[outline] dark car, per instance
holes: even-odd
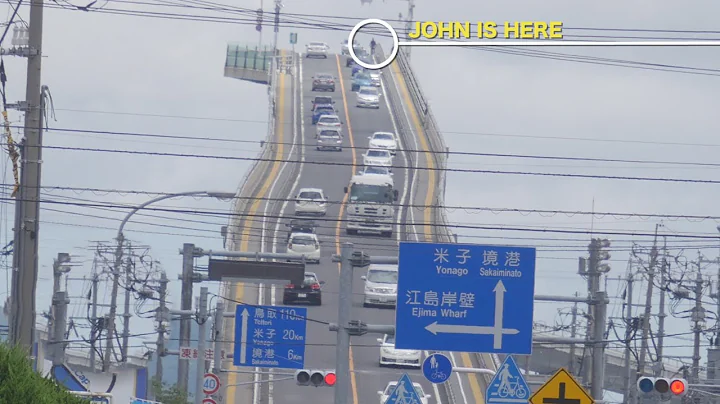
[[[315,110],[316,106],[325,105],[331,105],[335,104],[335,102],[332,98],[331,96],[315,96],[312,101],[311,111]]]
[[[322,305],[322,295],[321,288],[325,282],[319,280],[316,274],[312,272],[306,272],[304,280],[302,285],[289,284],[285,286],[283,294],[283,304],[288,304],[302,301],[317,305]]]
[[[289,241],[291,234],[296,233],[309,233],[314,234],[317,226],[313,220],[301,219],[293,219],[285,226],[288,227],[288,231],[286,241]]]
[[[312,87],[312,91],[321,90],[335,92],[335,77],[329,74],[325,73],[317,73],[313,78]]]
[[[317,105],[313,112],[312,119],[312,124],[317,124],[318,120],[324,115],[336,115],[336,112],[332,104],[326,104],[324,105]]]

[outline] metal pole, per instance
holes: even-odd
[[[577,328],[576,324],[577,320],[577,303],[574,303],[571,312],[572,317],[571,328],[571,338],[577,338]],[[569,367],[569,372],[573,375],[575,371],[576,353],[576,344],[570,344]],[[575,294],[577,297],[577,292]]]
[[[605,363],[604,358],[606,342],[604,340],[606,318],[606,312],[607,304],[605,303],[606,293],[598,291],[595,295],[596,299],[594,325],[594,332],[592,370],[592,382],[591,389],[593,400],[602,400],[604,389],[604,375]]]
[[[694,325],[694,340],[692,364],[692,383],[699,383],[700,353],[700,341],[702,333],[701,323],[704,319],[702,303],[702,292],[703,282],[700,264],[698,261],[698,269],[696,281],[695,298],[695,306],[693,315]]]
[[[335,389],[334,404],[347,404],[350,388],[349,352],[350,346],[350,335],[347,328],[350,321],[352,306],[352,296],[353,270],[351,259],[353,248],[353,243],[343,243],[341,247],[341,260],[339,282],[338,325],[336,351],[336,372],[337,378]]]
[[[53,299],[53,304],[55,308],[53,337],[52,361],[53,365],[62,365],[64,362],[64,358],[65,348],[67,344],[65,341],[65,332],[67,325],[67,304],[69,304],[69,300],[67,296],[67,292],[63,291],[64,292],[57,292]]]
[[[216,309],[214,318],[213,349],[214,356],[213,360],[214,364],[213,369],[213,374],[220,375],[222,371],[222,360],[223,362],[222,352],[223,330],[224,320],[223,316],[224,312],[224,306],[223,302],[219,301],[216,304]]]
[[[192,310],[193,275],[194,265],[194,252],[195,248],[194,244],[188,243],[183,244],[183,265],[181,278],[182,282],[181,297],[181,310]],[[180,347],[186,347],[189,345],[191,336],[191,315],[182,314],[180,321],[180,339],[179,343]],[[179,360],[178,369],[178,379],[177,386],[180,391],[187,393],[188,389],[189,360]]]
[[[600,247],[599,240],[592,239],[590,243],[587,275],[588,277],[588,294],[591,299],[594,298],[599,290],[599,280],[600,274],[598,269],[600,261]],[[596,319],[595,312],[596,306],[589,302],[588,305],[588,313],[585,340],[586,341],[583,355],[582,370],[583,368],[582,376],[584,384],[591,384],[592,369],[589,363],[591,358],[590,351],[592,336],[594,335],[593,328]]]
[[[15,235],[13,261],[13,281],[11,294],[12,304],[12,316],[9,335],[11,343],[23,346],[29,352],[35,340],[35,326],[36,308],[35,303],[38,268],[39,212],[39,199],[41,179],[42,139],[42,101],[41,78],[43,21],[43,0],[31,0],[29,19],[28,43],[29,53],[27,67],[26,94],[26,107],[24,127],[24,139],[21,158],[21,183],[16,198],[16,214],[14,228]]]
[[[658,321],[657,344],[657,365],[654,372],[655,377],[660,377],[662,373],[663,353],[665,330],[665,319],[667,315],[665,312],[666,286],[665,284],[666,280],[665,276],[669,269],[669,264],[667,260],[667,241],[665,236],[663,251],[664,251],[660,273],[660,291]]]
[[[164,271],[162,272],[160,277],[159,300],[159,306],[157,314],[158,329],[157,346],[157,358],[155,378],[161,384],[163,380],[163,358],[165,354],[165,332],[166,310],[167,288],[168,279]]]
[[[92,301],[91,316],[92,320],[91,337],[90,362],[93,372],[93,373],[97,372],[96,361],[96,353],[95,353],[97,345],[96,341],[99,331],[97,326],[98,322],[97,315],[97,299],[99,279],[95,267],[93,267],[92,290]]]
[[[132,278],[132,267],[133,263],[131,257],[132,251],[129,246],[130,253],[127,260],[125,270],[125,288],[123,322],[123,332],[121,356],[122,358],[121,362],[127,362],[128,358],[128,351],[130,331],[130,307]]]
[[[205,355],[205,350],[207,334],[207,329],[206,331],[208,317],[207,313],[208,309],[208,287],[201,287],[198,312],[199,331],[198,336],[198,352],[196,376],[195,404],[203,404],[203,400],[205,396],[203,392],[203,382],[205,371],[205,366],[206,362]]]
[[[656,224],[655,234],[651,251],[648,272],[648,287],[646,297],[644,314],[642,320],[642,327],[641,348],[639,356],[639,364],[638,362],[639,375],[645,375],[646,355],[649,348],[648,343],[650,327],[650,323],[652,304],[652,296],[654,284],[655,267],[657,262],[657,256],[658,252],[657,247],[657,235],[659,224]]]
[[[626,311],[625,315],[626,327],[625,341],[624,360],[626,375],[624,382],[624,395],[627,399],[626,400],[627,404],[632,404],[634,396],[633,394],[634,390],[632,382],[633,382],[634,378],[630,355],[631,355],[630,344],[632,316],[633,288],[633,279],[631,274],[627,279],[626,300]]]
[[[120,267],[121,269],[124,237],[120,231],[117,236],[117,245],[115,255],[115,260],[113,268],[113,284],[111,294],[110,310],[107,322],[106,341],[106,345],[104,354],[102,372],[109,372],[111,356],[113,349],[113,340],[115,333],[115,320],[117,304],[117,296],[119,287]]]

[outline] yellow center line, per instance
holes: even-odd
[[[347,136],[349,140],[352,158],[352,169],[351,173],[355,173],[357,161],[356,159],[355,148],[352,132],[352,128],[348,109],[348,105],[345,93],[345,89],[342,77],[342,70],[339,56],[336,55],[336,60],[338,72],[338,82],[339,80],[345,114],[347,130]],[[341,248],[340,239],[342,218],[348,198],[348,194],[345,194],[341,203],[338,217],[338,221],[336,225],[336,233],[335,237],[336,241],[336,254],[341,254]],[[351,385],[353,400],[353,404],[358,404],[358,400],[357,383],[354,369],[353,352],[351,347],[349,350],[349,367],[351,378]],[[338,262],[338,271],[340,271],[340,265]]]
[[[274,156],[270,172],[256,196],[247,213],[242,229],[240,251],[247,251],[257,211],[260,207],[280,169],[284,155],[285,105],[285,73],[279,73],[277,91],[278,100],[277,105],[275,131],[277,148]],[[228,377],[227,404],[235,404],[235,398],[237,386],[237,373],[231,372]],[[237,301],[242,301],[244,294],[244,283],[236,283],[232,293],[231,299]],[[234,318],[231,319],[231,329],[234,330]],[[281,49],[280,53],[281,59],[284,55],[285,51]]]
[[[433,203],[436,191],[436,176],[434,160],[432,154],[428,145],[427,136],[420,123],[417,112],[412,102],[404,79],[398,67],[396,61],[390,65],[395,78],[399,85],[404,101],[412,120],[422,148],[428,168],[428,191],[425,200],[423,233],[426,242],[433,242],[432,221],[432,210],[430,207]],[[469,383],[476,403],[481,404],[485,402],[480,384],[475,374],[468,374]],[[461,357],[464,367],[473,367],[469,354],[462,352]]]

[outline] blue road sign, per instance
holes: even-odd
[[[449,379],[452,372],[452,364],[450,360],[447,356],[436,353],[427,357],[424,361],[422,367],[423,375],[432,383],[438,384],[443,383]]]
[[[402,242],[399,251],[399,265],[398,296],[396,314],[396,349],[403,349],[516,354],[532,354],[533,308],[536,248],[521,247]]]
[[[527,403],[531,389],[529,387],[512,356],[508,355],[503,363],[499,368],[495,376],[489,385],[486,392],[486,404]]]
[[[398,381],[395,388],[384,403],[385,404],[422,404],[422,401],[414,387],[409,375],[406,372]]]
[[[235,329],[235,339],[233,361],[234,366],[300,369],[304,367],[307,308],[299,308],[279,306],[252,306],[238,305],[236,310]]]
[[[161,404],[160,402],[143,399],[135,398],[131,398],[130,404]]]

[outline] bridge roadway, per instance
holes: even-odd
[[[326,323],[336,321],[339,266],[331,262],[331,254],[339,254],[341,242],[349,242],[373,255],[395,255],[399,240],[433,241],[437,239],[435,228],[431,224],[436,220],[431,209],[406,209],[405,205],[431,205],[437,193],[439,172],[432,169],[435,165],[429,144],[399,68],[394,64],[384,70],[380,110],[356,108],[355,93],[351,91],[351,72],[344,65],[344,57],[332,55],[327,59],[309,59],[298,57],[293,74],[281,74],[277,80],[274,131],[271,141],[278,142],[262,151],[263,158],[276,161],[258,162],[242,186],[239,201],[233,209],[239,216],[229,230],[230,248],[245,251],[269,251],[284,252],[285,221],[293,214],[293,206],[287,201],[302,187],[318,187],[323,188],[330,200],[327,215],[317,220],[320,226],[317,231],[322,243],[322,262],[318,265],[308,265],[307,270],[316,272],[324,282],[322,306],[309,306],[305,368],[334,369],[336,333],[329,331]],[[374,236],[347,236],[344,230],[344,203],[348,199],[343,191],[353,173],[360,167],[369,136],[376,131],[391,131],[400,134],[400,148],[414,151],[398,152],[394,165],[401,167],[427,167],[431,170],[394,169],[394,181],[400,192],[399,221],[391,239]],[[407,371],[432,396],[431,403],[449,403],[448,394],[454,395],[457,403],[483,403],[486,378],[474,375],[454,375],[451,382],[439,388],[426,382],[418,370],[379,368],[379,335],[370,334],[353,338],[350,354],[351,394],[347,402],[354,404],[379,402],[378,391]],[[293,380],[277,380],[271,383],[248,383],[254,378],[287,379],[287,375],[257,376],[233,372],[253,370],[232,367],[229,360],[224,367],[230,370],[223,381],[226,388],[222,401],[226,403],[288,404],[316,402],[331,403],[334,392],[332,388],[316,388],[296,386]],[[313,96],[324,93],[311,91],[311,77],[319,72],[331,73],[340,79],[333,95],[345,130],[344,148],[342,152],[316,151],[314,141],[315,126],[311,122],[310,106]],[[235,283],[223,286],[223,294],[228,300],[255,304],[281,304],[282,289],[271,286]],[[394,324],[394,310],[362,307],[363,271],[359,269],[354,276],[353,318],[376,324]],[[488,367],[482,361],[493,361],[473,354],[457,353],[451,355],[459,367]],[[232,341],[233,320],[229,319],[225,325],[224,341]],[[232,344],[225,347],[230,353]]]

